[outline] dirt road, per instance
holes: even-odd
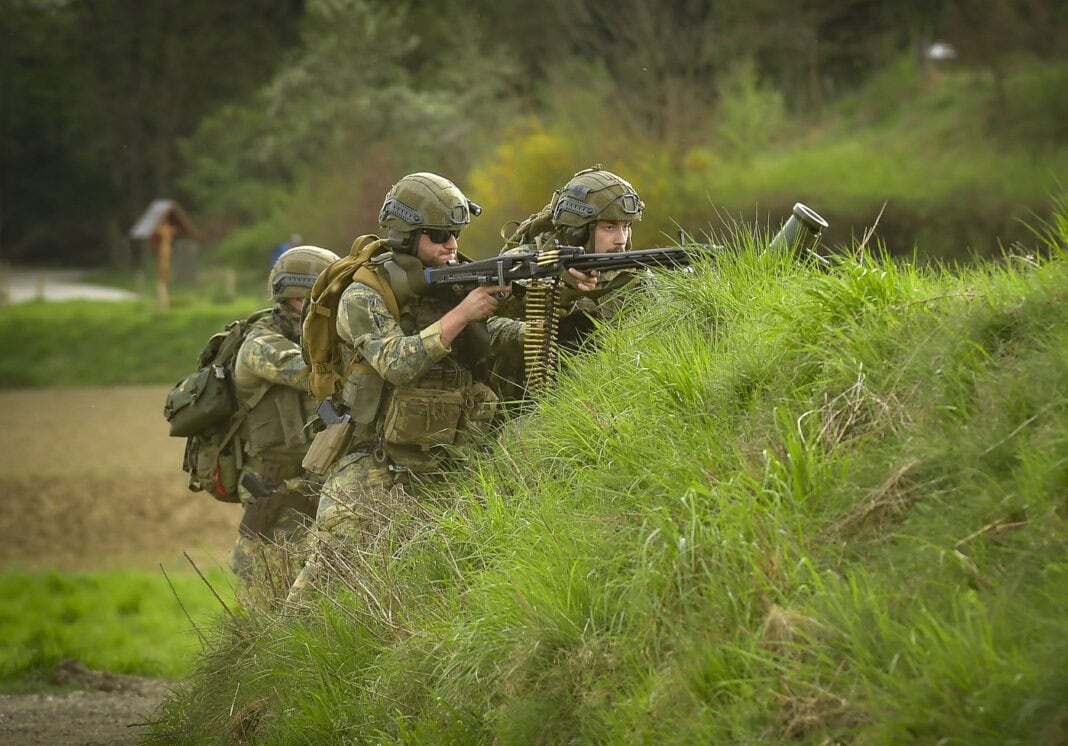
[[[183,442],[169,437],[161,408],[168,386],[91,389],[0,391],[0,502],[6,509],[0,512],[0,571],[49,567],[69,571],[125,566],[183,572],[191,568],[183,555],[186,551],[200,567],[226,566],[242,509],[188,491],[180,466]],[[169,683],[88,671],[72,661],[53,672],[54,682],[79,688],[71,693],[0,696],[0,744],[136,744],[141,728],[170,688]]]

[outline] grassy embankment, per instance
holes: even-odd
[[[505,428],[493,450],[431,497],[393,506],[393,520],[348,560],[347,569],[303,615],[244,615],[225,625],[189,689],[170,702],[157,732],[177,742],[430,743],[1062,743],[1068,726],[1068,640],[1063,633],[1068,607],[1068,377],[1068,210],[1063,202],[1050,259],[1016,258],[954,273],[861,255],[826,271],[744,248],[706,271],[658,274],[654,304],[637,298],[631,315],[601,335],[599,349],[576,360],[548,400]]]

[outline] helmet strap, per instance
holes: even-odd
[[[387,237],[387,241],[391,249],[399,253],[417,255],[419,230],[415,230],[403,232],[390,227]]]

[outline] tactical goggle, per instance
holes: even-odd
[[[438,244],[443,244],[447,243],[450,237],[458,239],[461,233],[461,229],[448,230],[450,229],[431,229],[422,229],[421,232],[429,237],[432,242]]]

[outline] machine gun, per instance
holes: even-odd
[[[603,253],[588,253],[582,247],[557,244],[550,247],[524,251],[514,250],[495,257],[440,267],[425,268],[424,272],[427,285],[477,285],[506,287],[514,281],[553,280],[572,268],[585,273],[621,269],[658,268],[677,268],[690,266],[694,261],[724,249],[711,244],[691,243],[674,247]],[[815,245],[828,223],[814,211],[801,203],[796,203],[789,218],[769,244],[769,250],[795,250],[808,255],[825,264],[827,260],[815,252]]]
[[[514,251],[494,257],[453,265],[424,269],[425,279],[429,286],[458,284],[462,285],[507,286],[514,281],[553,280],[572,268],[588,274],[594,271],[647,268],[682,268],[720,248],[704,244],[682,247],[658,248],[623,252],[587,253],[582,247],[557,244],[549,248]]]
[[[487,259],[424,269],[424,276],[427,286],[473,285],[506,287],[515,282],[525,286],[526,328],[524,338],[524,360],[527,392],[535,392],[548,386],[555,376],[559,322],[565,310],[557,304],[560,280],[571,268],[587,274],[597,271],[660,268],[682,269],[722,251],[723,247],[710,244],[689,243],[675,247],[604,253],[588,253],[582,247],[558,244],[547,247],[514,250]],[[789,218],[768,245],[769,251],[789,251],[810,257],[826,266],[830,262],[815,251],[823,230],[829,226],[826,220],[802,203],[796,203]],[[680,235],[680,244],[687,237]]]
[[[589,253],[579,246],[556,244],[527,250],[516,249],[492,258],[424,269],[427,286],[480,286],[510,287],[514,283],[523,290],[526,327],[524,333],[523,350],[525,389],[532,393],[545,388],[554,379],[557,365],[559,322],[567,310],[558,303],[560,282],[570,268],[585,273],[652,268],[685,268],[704,256],[708,257],[716,247],[697,244],[685,247],[660,248],[621,252]],[[498,292],[497,297],[502,300],[507,296]]]

